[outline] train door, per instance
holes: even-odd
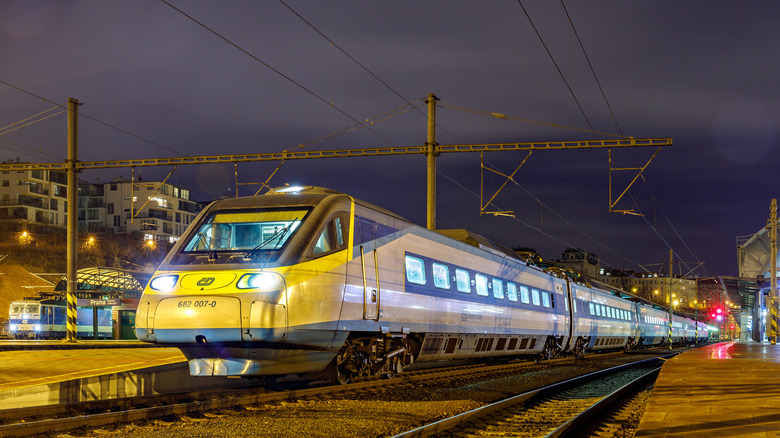
[[[363,319],[379,320],[380,294],[377,253],[374,240],[375,240],[377,226],[375,222],[362,218],[357,218],[359,233],[359,246],[363,285]]]

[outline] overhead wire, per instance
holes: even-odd
[[[626,138],[623,134],[617,134],[576,127],[550,122],[541,121],[514,116],[509,116],[505,114],[483,110],[448,104],[438,104],[439,107],[464,112],[487,116],[500,119],[511,120],[532,124],[568,130],[590,133],[594,134],[619,138]]]
[[[595,131],[592,124],[575,94],[569,82],[564,75],[541,35],[523,4],[521,0],[517,0],[524,13],[545,50],[548,56],[553,63],[560,77],[564,82],[572,97],[591,130],[591,131]]]
[[[593,75],[595,81],[609,110],[611,118],[612,118],[621,136],[623,136],[622,130],[617,120],[604,90],[592,64],[582,41],[575,27],[563,0],[560,1],[570,25],[578,42],[583,54]]]
[[[403,100],[410,106],[411,102],[376,74],[365,66],[315,26],[308,20],[282,0],[279,0],[284,6],[322,37],[338,50],[380,83],[397,96]],[[456,136],[437,123],[437,127],[455,139]],[[424,116],[427,120],[428,116],[425,112],[418,109],[418,112]]]
[[[328,100],[319,95],[284,73],[270,65],[239,45],[182,10],[176,7],[166,0],[160,0],[160,1],[220,39],[283,78],[296,86],[308,94],[332,108],[357,123],[361,123],[358,119],[348,113],[339,107],[331,104]],[[365,127],[370,131],[377,136],[391,145],[396,146],[392,141],[369,127]]]
[[[28,117],[17,122],[11,124],[4,127],[0,127],[0,135],[3,135],[33,124],[43,121],[47,119],[63,113],[65,110],[40,118],[36,119],[35,118],[41,116],[46,113],[58,109],[56,108],[51,108],[35,115]],[[32,119],[36,120],[29,121]]]

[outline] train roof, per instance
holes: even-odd
[[[264,207],[274,207],[301,206],[316,205],[331,197],[342,197],[346,200],[347,198],[362,206],[407,222],[410,222],[398,214],[378,206],[353,197],[337,190],[314,186],[283,186],[281,187],[273,188],[261,195],[225,199],[217,201],[219,208],[236,209],[257,207],[261,205]]]
[[[497,244],[485,237],[471,231],[464,229],[437,229],[436,232],[443,235],[478,248],[510,257],[516,259],[520,259],[518,255],[515,252],[508,248]]]

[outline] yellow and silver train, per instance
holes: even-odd
[[[342,382],[371,375],[393,375],[415,364],[532,355],[552,356],[562,351],[579,352],[622,348],[670,342],[661,330],[665,316],[644,317],[650,306],[626,299],[615,291],[602,290],[544,270],[481,237],[461,230],[435,232],[415,225],[393,213],[332,190],[313,187],[283,187],[259,196],[222,200],[212,203],[200,214],[161,264],[141,296],[136,317],[136,333],[139,340],[179,347],[189,361],[190,373],[199,376],[262,376],[324,373]],[[707,337],[696,322],[682,317],[679,334],[671,340],[682,340],[689,333],[700,340]]]

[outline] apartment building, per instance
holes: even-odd
[[[25,230],[36,231],[50,227],[66,227],[67,195],[67,172],[50,170],[33,170],[15,171],[5,170],[0,173],[0,221],[10,224],[20,224]]]
[[[81,183],[79,191],[79,229],[85,231],[96,231],[114,234],[127,234],[140,233],[144,240],[153,240],[159,242],[171,243],[176,242],[202,208],[200,204],[191,200],[189,190],[162,182],[131,181],[123,178],[116,178],[108,183]]]

